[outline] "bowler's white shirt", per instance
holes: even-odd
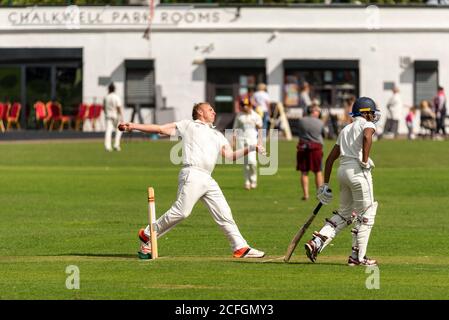
[[[336,144],[340,146],[340,155],[343,159],[346,158],[353,158],[357,159],[361,161],[363,153],[363,133],[364,129],[368,128],[372,128],[376,130],[375,124],[366,120],[365,118],[361,117],[355,117],[353,122],[343,128],[338,137]]]
[[[262,127],[262,118],[255,112],[252,110],[249,114],[242,112],[237,115],[234,123],[233,128],[242,130],[242,136],[239,136],[239,138],[244,138],[253,140],[257,138],[257,126]]]
[[[229,144],[228,140],[224,136],[224,135],[207,124],[197,120],[183,120],[176,123],[177,133],[183,140],[182,157],[182,161],[183,165],[198,167],[205,170],[211,174],[219,157],[222,147]]]

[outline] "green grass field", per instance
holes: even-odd
[[[380,289],[367,290],[365,283],[370,274],[365,273],[365,268],[351,268],[345,265],[351,244],[350,228],[345,229],[320,256],[316,264],[310,263],[304,255],[303,243],[313,230],[318,230],[338,204],[338,191],[332,204],[323,208],[295,252],[290,264],[282,263],[282,257],[292,237],[308,217],[316,201],[302,202],[298,174],[295,170],[295,142],[281,142],[279,148],[279,170],[275,176],[261,176],[258,189],[250,192],[243,190],[242,167],[235,165],[217,165],[214,175],[228,200],[240,230],[251,245],[265,251],[268,256],[259,260],[233,259],[227,241],[201,202],[196,205],[191,216],[159,240],[160,260],[146,261],[137,259],[137,230],[147,222],[146,187],[155,186],[157,215],[161,215],[175,200],[179,167],[170,164],[169,153],[172,143],[167,141],[125,141],[121,153],[105,153],[101,141],[72,143],[37,143],[0,144],[0,299],[288,299],[449,299],[448,217],[449,211],[449,141],[382,141],[373,144],[372,157],[377,165],[373,173],[375,193],[379,206],[376,223],[372,233],[368,254],[378,260],[380,265]],[[66,289],[66,267],[76,265],[80,271],[80,290]],[[335,175],[330,184],[337,190]],[[325,152],[333,145],[328,141]]]

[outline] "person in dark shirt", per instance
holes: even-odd
[[[320,118],[321,110],[317,104],[314,104],[307,108],[307,115],[299,120],[298,125],[298,131],[299,141],[297,145],[297,162],[296,169],[301,172],[301,185],[303,192],[302,200],[308,200],[309,196],[309,183],[308,174],[311,170],[315,175],[315,184],[317,189],[323,182],[322,167],[323,147],[324,125]]]

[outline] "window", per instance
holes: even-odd
[[[125,103],[128,107],[151,108],[155,108],[155,74],[152,60],[125,60],[126,74]]]
[[[206,60],[207,72],[207,101],[211,102],[215,107],[217,114],[231,114],[235,112],[235,105],[239,98],[248,95],[255,91],[258,83],[266,81],[265,66],[265,60],[257,59],[210,59]]]
[[[82,67],[62,67],[56,66],[56,100],[62,104],[63,108],[63,113],[70,114],[76,114],[79,105],[82,101]]]
[[[359,76],[358,61],[350,60],[284,60],[284,105],[288,107],[296,107],[300,106],[300,91],[306,81],[310,87],[310,98],[319,100],[322,107],[343,108],[345,100],[352,96],[357,96],[359,91]]]
[[[56,100],[62,104],[64,114],[73,114],[77,106],[82,100],[82,48],[0,48],[0,101],[3,99],[13,102],[20,102],[22,106],[20,121],[22,127],[28,129],[36,127],[35,115],[33,108],[34,103],[41,100],[45,103],[51,100]]]
[[[422,100],[427,100],[432,103],[433,99],[437,92],[438,86],[438,61],[415,61],[414,66],[415,70],[414,97],[414,101],[415,105],[419,105]]]

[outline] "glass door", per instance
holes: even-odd
[[[79,105],[82,101],[82,71],[81,67],[68,67],[56,66],[55,93],[55,98],[62,106],[63,114],[71,115],[75,115],[77,111]]]
[[[21,67],[0,66],[0,102],[10,102],[8,103],[20,102],[21,96]]]

